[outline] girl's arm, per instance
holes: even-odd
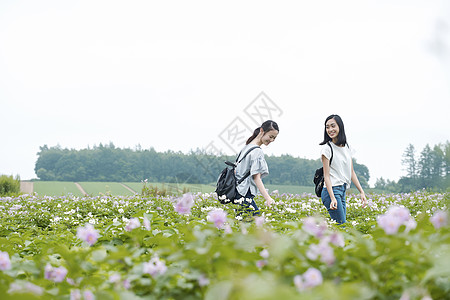
[[[271,207],[271,205],[275,202],[270,196],[266,190],[261,178],[261,174],[259,173],[253,175],[253,179],[261,194],[264,198],[267,201],[265,202],[267,206]]]
[[[321,159],[322,159],[323,166],[324,180],[328,193],[330,196],[331,201],[330,205],[330,209],[334,210],[337,209],[337,201],[333,192],[332,185],[330,177],[330,170],[329,159],[322,155]]]
[[[353,161],[352,164],[352,173],[351,178],[352,182],[353,182],[360,193],[361,197],[362,205],[363,203],[362,207],[365,207],[367,203],[367,200],[363,189],[361,185],[353,168]]]

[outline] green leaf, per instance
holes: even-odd
[[[92,252],[91,255],[92,260],[97,261],[95,262],[100,262],[106,259],[107,255],[106,249],[99,249]]]
[[[229,299],[229,296],[233,287],[232,283],[228,281],[224,281],[222,282],[216,283],[209,287],[205,295],[205,300],[225,300]]]

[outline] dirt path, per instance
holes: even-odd
[[[76,186],[84,196],[88,196],[88,195],[82,187],[78,182],[73,183],[76,185]]]
[[[128,186],[122,183],[120,183],[122,186],[134,194],[137,194],[137,192],[132,189]]]
[[[30,181],[20,181],[20,190],[22,193],[29,194],[33,194],[34,190],[34,183]]]

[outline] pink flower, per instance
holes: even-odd
[[[308,217],[303,220],[303,229],[307,232],[313,235],[318,238],[322,238],[325,233],[327,229],[327,224],[323,221],[318,222],[314,217]]]
[[[129,232],[132,231],[132,230],[140,227],[140,222],[138,218],[131,218],[125,228],[125,230]]]
[[[409,210],[407,208],[403,207],[394,206],[388,209],[387,214],[391,215],[398,219],[400,223],[403,223],[409,220],[410,218]]]
[[[175,207],[175,211],[179,213],[180,214],[190,214],[191,207],[194,205],[194,201],[193,196],[191,193],[185,193],[178,201]]]
[[[89,290],[86,290],[83,292],[84,300],[95,300],[95,297],[93,293]]]
[[[330,242],[334,245],[338,247],[344,247],[345,245],[345,243],[344,238],[342,234],[338,232],[334,232],[330,237]]]
[[[81,293],[79,289],[74,289],[70,291],[70,300],[79,300],[83,299],[81,297]]]
[[[16,283],[18,282],[13,282],[12,284],[11,282],[8,292],[9,294],[18,293],[31,293],[37,296],[41,296],[44,292],[43,288],[34,284],[30,282],[22,282]]]
[[[306,253],[307,258],[309,258],[311,260],[316,260],[319,256],[319,246],[315,244],[311,244],[308,249]]]
[[[163,275],[167,270],[167,268],[164,262],[159,260],[159,258],[157,257],[155,257],[150,260],[150,261],[143,264],[143,272],[149,274],[153,277],[157,276],[158,275]]]
[[[126,279],[123,281],[123,287],[128,290],[129,288],[130,290],[131,285],[130,280]]]
[[[269,257],[269,253],[267,249],[265,249],[260,252],[260,256],[265,259],[267,259]]]
[[[109,280],[110,283],[116,283],[120,281],[121,280],[121,276],[119,274],[115,273],[115,274],[110,275]]]
[[[378,225],[382,228],[384,229],[385,233],[389,235],[396,234],[401,224],[399,219],[392,215],[387,214],[383,214],[385,215],[378,216],[377,221]]]
[[[311,288],[319,285],[322,284],[323,280],[321,272],[318,269],[314,268],[310,268],[303,274],[304,284],[306,288]]]
[[[297,275],[293,277],[294,284],[299,292],[304,290],[305,288],[303,278],[301,275]]]
[[[417,226],[417,222],[412,218],[411,218],[405,222],[404,225],[406,226],[405,231],[407,233],[411,230],[415,229]]]
[[[256,216],[255,219],[255,225],[258,227],[262,227],[265,222],[265,217],[263,216]]]
[[[320,255],[320,260],[325,263],[329,265],[333,264],[335,260],[334,252],[333,248],[329,246],[328,242],[324,239],[317,245],[315,244],[311,244],[306,254],[307,257],[312,260],[316,260]]]
[[[209,285],[210,281],[203,273],[198,279],[199,286],[202,287],[208,285]]]
[[[46,280],[47,279],[56,282],[62,282],[65,278],[68,272],[67,269],[61,266],[62,267],[55,268],[49,264],[47,264],[44,271]]]
[[[259,268],[261,268],[265,266],[266,264],[267,266],[267,260],[259,260],[256,262],[256,266]]]
[[[9,256],[10,255],[6,252],[4,252],[0,251],[0,270],[4,271],[7,270],[11,269],[11,264]]]
[[[225,224],[224,232],[227,234],[231,234],[232,233],[232,229],[230,225],[229,224]]]
[[[377,221],[378,225],[383,228],[386,234],[391,235],[397,233],[401,225],[405,225],[406,229],[406,232],[409,232],[410,230],[415,228],[416,224],[415,220],[412,219],[407,208],[401,207],[390,207],[384,215],[378,216]]]
[[[207,217],[209,221],[213,222],[217,228],[221,229],[226,221],[226,212],[222,211],[224,210],[217,209],[209,212]]]
[[[86,224],[86,226],[84,227],[79,227],[77,230],[77,236],[78,238],[92,246],[94,244],[95,244],[99,236],[99,235],[98,231],[94,229],[94,227],[90,224]]]
[[[438,229],[442,227],[447,225],[447,214],[446,212],[441,210],[437,210],[430,219],[431,223],[433,224],[436,229]]]
[[[296,275],[293,280],[296,287],[299,292],[300,292],[308,288],[312,288],[319,285],[323,283],[323,278],[321,273],[318,269],[314,268],[310,268],[302,275]]]

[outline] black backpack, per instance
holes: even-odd
[[[216,188],[215,192],[217,193],[218,199],[221,204],[235,203],[235,199],[236,197],[237,191],[236,187],[250,175],[250,169],[240,180],[236,180],[235,169],[240,162],[253,150],[261,147],[256,146],[249,149],[242,158],[238,161],[241,153],[237,156],[235,164],[229,161],[225,161],[225,164],[232,168],[227,167],[221,172],[217,181]]]
[[[315,185],[315,194],[319,197],[321,197],[322,190],[324,185],[324,178],[323,171],[323,167],[316,169],[313,181]],[[331,149],[331,153],[330,166],[333,158],[333,150],[331,145],[327,142]]]

